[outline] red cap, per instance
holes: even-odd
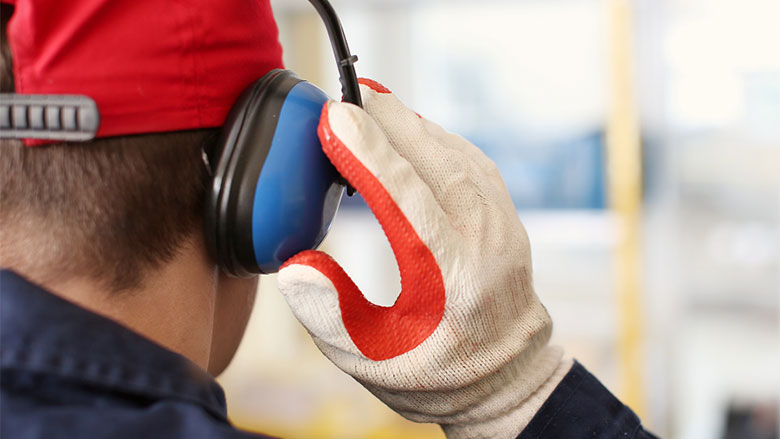
[[[7,29],[13,60],[16,92],[26,94],[83,94],[95,99],[102,117],[97,137],[180,130],[221,126],[235,100],[245,87],[272,69],[283,67],[277,29],[268,0],[200,0],[170,1],[148,0],[1,0],[16,5]]]

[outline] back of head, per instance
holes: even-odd
[[[209,121],[190,120],[183,116],[167,117],[171,132],[144,133],[162,130],[157,126],[153,108],[147,118],[153,129],[145,130],[145,120],[115,116],[100,128],[109,131],[109,136],[82,143],[61,143],[30,147],[18,140],[0,140],[0,266],[13,269],[40,283],[59,282],[85,277],[100,282],[109,290],[120,291],[140,286],[146,273],[169,261],[188,238],[201,231],[203,203],[209,176],[202,160],[202,152],[217,141],[219,124],[232,103],[234,95],[222,97]],[[0,84],[3,92],[19,91],[19,68],[14,69],[13,38],[9,49],[8,23],[14,12],[14,6],[2,3],[2,59],[0,63]],[[252,68],[259,71],[243,73],[242,84],[230,85],[238,90],[281,62],[279,50]],[[265,39],[278,46],[275,24]],[[97,96],[98,106],[107,101],[101,110],[115,103]],[[69,88],[54,92],[74,93]],[[204,67],[196,72],[203,75]]]
[[[199,231],[205,189],[208,177],[201,161],[201,149],[216,140],[216,129],[113,137],[81,143],[63,143],[26,148],[21,140],[0,140],[0,265],[12,268],[41,282],[86,276],[102,282],[113,291],[137,287],[144,273],[171,258],[186,237]],[[11,56],[5,31],[12,7],[2,4],[2,55],[0,79],[4,92],[13,92],[14,83]]]

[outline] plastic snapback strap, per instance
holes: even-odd
[[[100,120],[99,112],[96,103],[90,97],[78,95],[40,95],[0,94],[0,138],[57,140],[62,141],[86,141],[94,138],[98,129]]]

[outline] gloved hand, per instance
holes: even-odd
[[[320,350],[341,369],[351,375],[385,403],[409,420],[440,423],[449,438],[515,438],[571,367],[571,361],[562,361],[562,351],[547,346],[552,322],[533,290],[528,238],[496,166],[471,143],[418,116],[381,85],[369,80],[360,80],[365,111],[351,104],[328,102],[323,110],[318,131],[325,153],[340,173],[360,192],[382,226],[398,262],[402,291],[392,308],[370,304],[338,264],[323,252],[305,251],[288,260],[279,272],[278,285],[296,317],[307,328]]]

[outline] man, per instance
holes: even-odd
[[[84,0],[77,2],[18,0],[3,7],[3,92],[86,94],[96,99],[103,115],[97,141],[28,146],[14,140],[0,144],[0,254],[2,301],[2,412],[0,434],[4,437],[252,437],[229,426],[222,391],[212,378],[227,366],[243,334],[258,280],[226,277],[208,253],[202,235],[202,204],[209,178],[200,155],[214,143],[216,131],[241,89],[281,62],[276,28],[267,1],[174,2]],[[318,132],[325,152],[342,175],[361,193],[382,225],[395,252],[402,278],[402,292],[393,308],[370,305],[335,261],[313,250],[292,257],[280,270],[279,285],[291,308],[326,356],[397,412],[414,421],[440,423],[449,438],[578,437],[649,437],[636,417],[581,367],[547,344],[552,322],[532,289],[529,243],[495,166],[471,144],[413,113],[377,82],[361,80],[365,109],[330,101],[323,110]]]

